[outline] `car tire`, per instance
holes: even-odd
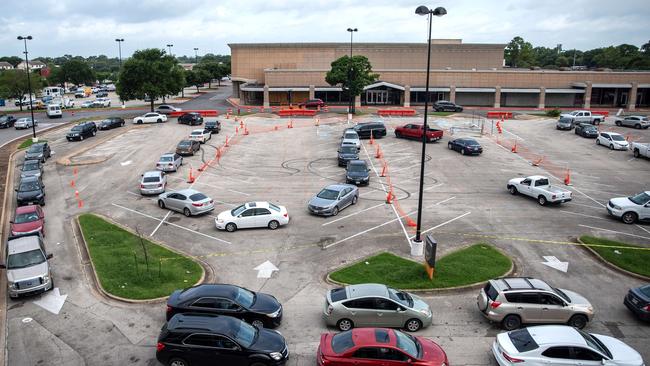
[[[411,332],[415,332],[421,329],[422,327],[422,322],[418,319],[412,318],[414,319],[409,319],[405,324],[404,328],[408,331]]]
[[[92,136],[96,136],[96,131],[92,131]]]
[[[609,145],[610,150],[614,150],[614,145],[612,144]]]
[[[454,149],[452,147],[452,144],[450,143],[448,143],[448,149],[450,150]]]
[[[358,200],[358,196],[354,196],[352,200],[352,203],[350,204],[354,205],[356,204]]]
[[[186,207],[185,209],[184,207],[183,213],[186,217],[190,217],[191,215],[191,211],[190,209]]]
[[[185,360],[181,358],[175,357],[174,357],[170,359],[167,364],[169,366],[189,366],[189,363]]]
[[[268,228],[272,230],[275,230],[280,226],[278,221],[274,220],[273,220],[268,223]]]
[[[634,149],[633,154],[635,158],[638,158],[640,155],[640,151],[638,149]]]
[[[518,193],[518,191],[516,187],[514,186],[509,186],[508,189],[510,193],[510,194],[515,195],[519,194]]]
[[[83,141],[84,138],[83,135],[80,135],[79,139],[81,140],[79,141]]]
[[[336,205],[332,211],[332,216],[337,216],[339,212],[339,209]]]
[[[354,328],[354,324],[352,320],[345,318],[339,320],[336,325],[338,329],[342,331],[346,331],[351,329]]]
[[[548,202],[545,196],[541,195],[538,198],[538,202],[541,206],[545,206],[547,203]]]
[[[461,149],[461,155],[466,155],[466,151],[463,147],[463,149]]]
[[[264,328],[264,324],[262,320],[258,319],[253,319],[250,324],[255,327],[259,329],[260,329]]]
[[[600,145],[600,142],[597,137],[596,142],[597,143],[595,144]]]
[[[236,224],[232,223],[228,223],[227,225],[226,223],[225,230],[228,232],[233,232],[237,230],[237,228]]]
[[[162,119],[157,119],[157,123],[162,123]]]
[[[641,125],[640,124],[636,124],[635,127],[635,129],[641,129]]]
[[[141,124],[144,122],[142,120],[138,120],[137,122],[136,120],[136,124]]]
[[[165,204],[163,200],[158,200],[158,205],[161,209],[165,209],[166,208]]]
[[[585,315],[579,314],[572,316],[567,324],[575,328],[582,329],[586,326],[588,322],[588,318]]]
[[[621,217],[622,222],[626,224],[632,224],[636,222],[638,217],[636,213],[632,212],[625,212]]]
[[[501,323],[503,329],[510,331],[513,330],[518,329],[521,325],[521,318],[517,315],[512,314],[505,316]]]
[[[401,138],[402,136],[400,135],[402,134],[396,131],[395,134],[396,138]]]
[[[617,121],[615,122],[616,126],[620,126],[619,127],[621,126],[621,122],[619,121]]]
[[[120,127],[124,127],[125,123],[123,122],[121,122]]]

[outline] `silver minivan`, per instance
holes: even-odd
[[[357,284],[331,290],[327,293],[323,316],[327,326],[336,326],[340,331],[345,331],[355,327],[382,327],[403,328],[409,331],[414,332],[424,327],[430,326],[432,322],[432,313],[429,305],[416,295],[394,289],[382,284]]]
[[[8,291],[10,297],[15,298],[24,295],[38,294],[49,290],[53,288],[53,281],[49,265],[48,260],[52,258],[52,254],[47,254],[44,245],[42,238],[38,232],[32,235],[10,238],[7,243],[6,250],[6,254],[7,262],[0,264],[0,268],[6,268]]]

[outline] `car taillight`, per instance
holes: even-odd
[[[166,312],[168,313],[172,312],[172,307],[168,305],[166,307]]]
[[[164,343],[158,342],[156,348],[158,352],[162,351],[165,347]]]
[[[648,305],[644,308],[646,312],[647,311],[650,312],[650,304]]]
[[[288,213],[285,213],[283,216],[286,218],[287,216],[288,218]]]
[[[328,307],[326,311],[327,313],[327,315],[331,315],[331,314],[333,310],[333,309],[332,305],[328,305]]]
[[[494,301],[489,305],[494,309],[498,308],[501,304],[502,303],[498,301]]]
[[[507,360],[512,363],[520,363],[525,362],[524,360],[512,357],[513,356],[510,356],[504,352],[502,352],[503,357]]]
[[[196,207],[200,207],[203,206],[203,203],[192,203],[192,205]]]

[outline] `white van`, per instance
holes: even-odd
[[[51,104],[47,106],[47,108],[46,113],[49,118],[60,118],[62,117],[62,113],[61,106],[57,104]]]
[[[62,97],[64,94],[64,89],[60,87],[46,87],[42,90],[43,95],[55,97]]]

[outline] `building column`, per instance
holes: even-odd
[[[633,82],[629,93],[628,100],[628,110],[630,111],[634,111],[636,106],[637,97],[638,91],[638,82]]]
[[[313,85],[309,85],[309,99],[311,100],[315,99],[315,86]]]
[[[545,107],[545,87],[540,87],[539,99],[538,106],[539,109],[544,109]]]
[[[455,85],[451,85],[450,88],[449,100],[451,103],[455,103],[456,99],[456,87]]]
[[[355,108],[360,108],[361,106],[361,96],[355,96]]]
[[[589,81],[587,81],[584,95],[584,101],[583,108],[585,109],[589,109],[590,107],[590,103],[592,91],[592,83]]]
[[[264,85],[263,92],[263,107],[265,108],[269,108],[270,106],[269,88],[268,85]]]
[[[404,88],[404,102],[403,106],[406,107],[410,107],[410,86],[408,85],[407,84]]]
[[[494,108],[499,108],[501,107],[500,103],[501,95],[501,88],[500,86],[496,86],[495,89],[495,93]]]

